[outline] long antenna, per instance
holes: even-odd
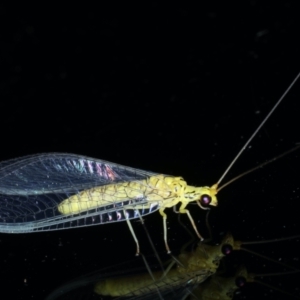
[[[220,187],[218,187],[217,191],[219,192],[220,190],[246,175],[255,171],[277,160],[295,151],[300,148],[300,145],[297,146],[273,158],[251,169],[244,172],[225,183]]]
[[[224,178],[235,163],[250,143],[260,130],[262,127],[270,117],[278,106],[280,104],[287,94],[291,89],[299,78],[300,76],[300,71],[298,74],[277,102],[271,110],[257,128],[241,149],[236,156],[232,161],[219,180],[218,179],[217,185],[219,185]]]

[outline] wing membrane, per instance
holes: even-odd
[[[62,192],[67,192],[76,193],[81,190],[97,186],[105,185],[114,183],[145,179],[150,176],[156,175],[156,173],[149,172],[124,166],[106,161],[73,154],[57,153],[50,153],[48,154],[39,154],[11,160],[0,163],[0,193],[8,195],[32,195]]]
[[[94,225],[103,223],[121,221],[126,218],[130,219],[156,211],[159,206],[141,208],[137,211],[132,208],[136,205],[146,205],[148,200],[144,198],[134,199],[128,199],[128,201],[114,202],[108,205],[76,214],[62,215],[57,208],[58,204],[71,196],[79,193],[84,190],[105,185],[133,181],[143,180],[157,174],[83,156],[73,154],[57,153],[35,155],[14,159],[0,163],[0,231],[12,233],[27,232],[38,230],[54,230]]]

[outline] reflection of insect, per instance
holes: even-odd
[[[217,206],[216,194],[222,187],[218,188],[219,184],[232,165],[228,168],[218,182],[210,187],[198,187],[190,186],[180,177],[175,177],[144,171],[78,155],[68,154],[51,153],[24,157],[2,162],[0,166],[0,232],[13,233],[21,233],[25,232],[55,230],[95,225],[111,222],[126,221],[137,244],[137,253],[139,253],[139,245],[132,228],[129,220],[141,217],[158,210],[163,217],[164,238],[166,249],[170,252],[167,240],[167,232],[165,208],[173,207],[180,203],[179,213],[187,214],[198,237],[202,239],[197,229],[193,219],[186,207],[191,202],[196,201],[201,208],[206,209],[209,205]],[[246,147],[280,102],[281,98],[253,135],[242,149]],[[240,156],[241,151],[233,162]]]
[[[178,257],[179,264],[175,265],[174,261],[169,264],[164,272],[160,271],[154,271],[151,275],[147,272],[143,273],[137,272],[124,274],[120,271],[126,266],[117,267],[118,273],[109,273],[105,270],[72,281],[62,286],[51,293],[45,300],[77,299],[76,295],[82,295],[81,299],[97,299],[96,295],[103,297],[117,297],[129,299],[187,299],[189,296],[191,299],[214,300],[221,299],[232,299],[237,288],[245,285],[246,281],[253,282],[254,276],[248,274],[245,268],[241,268],[235,276],[236,280],[231,277],[218,276],[214,275],[219,267],[221,259],[232,252],[232,250],[240,250],[242,243],[233,239],[231,235],[227,235],[220,245],[212,246],[203,243],[199,244],[197,248],[191,252],[183,252]],[[84,295],[92,295],[92,289],[94,292],[94,298],[85,297]],[[211,279],[207,280],[211,275],[213,275]],[[238,285],[234,284],[237,280]],[[127,273],[129,268],[126,267]]]
[[[236,272],[233,276],[223,276],[217,275],[213,276],[208,280],[202,284],[197,286],[186,299],[191,300],[195,300],[199,299],[204,300],[229,300],[234,299],[235,294],[239,289],[244,287],[248,283],[252,283],[256,282],[255,279],[256,275],[248,273],[246,268],[242,265]],[[283,290],[281,296],[287,296]]]

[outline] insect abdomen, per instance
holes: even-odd
[[[59,204],[58,207],[59,212],[66,215],[69,214],[75,214],[100,207],[131,200],[141,199],[145,199],[145,203],[142,204],[144,208],[147,206],[147,202],[149,202],[149,206],[155,202],[161,202],[163,207],[163,201],[171,202],[178,197],[178,179],[181,183],[179,187],[182,188],[182,183],[187,184],[180,178],[161,175],[152,176],[145,180],[135,181],[113,184],[106,185],[85,190],[66,199]],[[134,209],[139,209],[138,204],[133,204]],[[127,204],[126,208],[130,208]]]

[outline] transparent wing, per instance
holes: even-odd
[[[73,154],[57,153],[51,153],[47,154],[41,154],[23,157],[6,161],[0,163],[0,193],[8,195],[35,195],[66,192],[75,193],[81,190],[90,188],[96,185],[98,186],[121,182],[145,179],[150,176],[157,175],[156,173],[149,172],[132,168],[101,160]]]
[[[95,209],[72,215],[61,215],[57,208],[58,204],[73,195],[77,194],[81,191],[100,186],[125,182],[142,180],[157,174],[83,156],[73,154],[57,153],[48,153],[29,156],[5,161],[0,163],[0,232],[15,233],[28,232],[38,230],[53,230],[93,225],[109,222],[121,221],[125,219],[124,210],[130,203],[132,208],[134,203],[141,205],[148,199],[136,199],[131,201],[116,203]],[[130,210],[127,215],[128,218],[137,218],[139,213],[143,215],[155,211],[158,207],[138,211]]]

